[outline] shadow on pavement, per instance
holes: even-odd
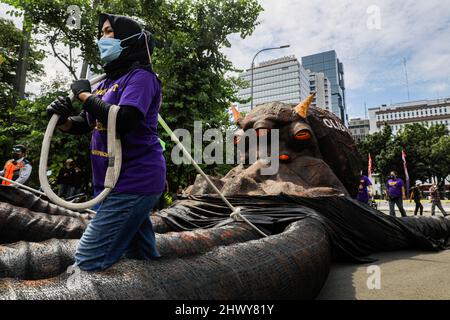
[[[379,260],[372,263],[362,264],[336,263],[332,265],[328,278],[317,299],[322,300],[353,300],[414,299],[450,299],[450,277],[447,272],[450,264],[450,250],[438,252],[405,251],[377,253],[370,256]],[[380,267],[381,281],[381,288],[369,290],[366,282],[371,274],[367,273],[367,268],[373,265]]]

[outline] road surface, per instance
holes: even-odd
[[[375,300],[386,299],[403,300],[407,299],[418,300],[426,299],[450,300],[450,249],[437,253],[410,251],[377,253],[371,256],[379,260],[369,264],[333,264],[328,279],[317,299],[321,300]],[[372,289],[367,288],[368,277],[376,275],[367,268],[374,265],[379,267],[380,275],[380,289],[375,288],[376,282],[368,281]],[[404,201],[404,205],[408,215],[413,215],[414,204]],[[379,209],[388,215],[388,205],[386,201],[379,204]],[[424,216],[430,216],[431,204],[424,203]],[[450,204],[445,203],[444,208],[450,214]],[[436,215],[442,215],[437,208]],[[397,207],[396,214],[400,216]]]
[[[337,264],[333,265],[326,283],[318,297],[319,300],[406,300],[426,300],[430,299],[445,300],[450,300],[450,249],[437,253],[411,251],[380,253],[371,256],[380,260],[369,264]],[[377,282],[372,280],[376,273],[367,273],[369,266],[378,266],[380,273],[380,290],[376,288]],[[372,277],[369,284],[372,289],[367,288],[368,277]]]

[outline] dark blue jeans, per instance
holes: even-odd
[[[160,194],[149,196],[130,194],[117,193],[111,192],[107,197],[100,205],[94,218],[89,224],[82,237],[78,245],[75,255],[75,264],[81,269],[87,271],[100,271],[108,268],[118,261],[124,255],[129,259],[150,260],[161,257],[157,250],[155,236],[151,222],[148,215],[159,200]]]

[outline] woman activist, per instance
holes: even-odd
[[[132,259],[151,260],[159,257],[155,241],[155,236],[149,214],[158,201],[165,188],[166,166],[157,132],[158,116],[161,99],[161,83],[152,69],[151,56],[154,46],[154,42],[152,34],[144,30],[139,23],[127,17],[108,14],[100,14],[98,28],[97,42],[106,77],[93,91],[88,80],[78,80],[72,83],[71,88],[76,98],[83,102],[83,111],[77,116],[73,116],[74,112],[70,99],[61,97],[52,103],[47,110],[48,118],[55,114],[59,114],[58,129],[71,134],[84,134],[92,132],[90,151],[93,176],[94,195],[99,194],[104,188],[103,184],[108,163],[106,130],[109,109],[113,104],[120,107],[117,117],[117,130],[120,135],[123,156],[121,172],[117,183],[112,191],[98,207],[96,216],[89,224],[78,245],[75,256],[75,263],[81,270],[92,271],[103,270],[111,266],[124,255]]]

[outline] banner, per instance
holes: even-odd
[[[368,178],[371,179],[372,177],[372,160],[370,152],[368,155]]]

